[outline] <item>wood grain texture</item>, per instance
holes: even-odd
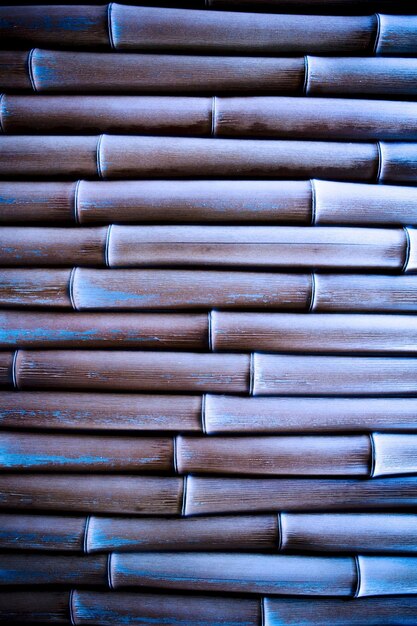
[[[71,270],[61,269],[40,269],[36,268],[16,269],[10,269],[2,268],[0,275],[0,302],[2,307],[21,308],[38,308],[71,309],[71,302],[69,289]]]
[[[280,519],[281,539],[281,549],[286,550],[330,552],[373,552],[416,553],[417,515],[396,513],[344,513],[281,513]]]
[[[56,624],[70,626],[69,607],[70,595],[70,591],[24,591],[9,590],[0,592],[0,620],[4,623],[29,623]]]
[[[1,432],[0,437],[0,471],[32,471],[69,472],[73,471],[86,472],[90,471],[115,472],[121,471],[140,472],[159,472],[170,473],[173,469],[174,445],[173,439],[168,437],[129,437],[105,435],[89,435],[13,432]]]
[[[105,266],[105,256],[107,229],[103,227],[88,229],[80,229],[29,227],[14,227],[6,226],[1,228],[0,241],[0,263],[4,266],[49,266],[53,267],[79,265]]]
[[[297,623],[307,626],[326,626],[330,623],[336,626],[362,626],[366,623],[372,626],[392,626],[399,623],[405,626],[413,626],[415,621],[415,612],[417,608],[416,598],[411,596],[397,596],[393,597],[364,597],[359,601],[333,598],[323,599],[279,598],[265,597],[265,626],[288,626]]]
[[[0,474],[0,508],[4,509],[57,512],[62,511],[76,512],[145,515],[176,515],[181,513],[183,494],[183,478],[171,477],[100,474],[47,474],[32,472],[28,475],[20,474]]]
[[[376,433],[372,435],[374,451],[374,458],[373,475],[377,476],[392,475],[400,473],[417,473],[416,461],[417,455],[414,438],[411,435],[397,434]]]
[[[82,552],[83,550],[86,521],[85,517],[24,514],[2,514],[0,516],[0,550],[10,549],[19,551],[23,550],[78,552]]]
[[[57,224],[74,222],[74,204],[76,189],[76,183],[48,182],[41,183],[8,181],[4,182],[0,181],[0,223],[14,222],[25,224],[29,222],[39,222],[50,221]]]
[[[24,46],[40,43],[47,47],[82,47],[109,46],[107,26],[107,10],[105,6],[50,5],[46,8],[39,6],[12,6],[0,7],[0,35],[3,45],[7,46],[8,44]]]
[[[417,399],[410,397],[389,398],[319,397],[252,397],[205,394],[204,419],[206,433],[213,434],[291,433],[304,432],[313,434],[318,433],[335,432],[339,433],[381,431],[392,432],[417,430],[416,412],[417,408]]]
[[[376,143],[353,143],[271,140],[248,139],[244,142],[236,139],[221,139],[205,138],[104,135],[100,145],[100,170],[104,179],[161,178],[219,177],[240,178],[244,177],[261,178],[331,178],[337,180],[355,180],[372,182],[376,180],[378,155]],[[398,181],[404,168],[406,178],[403,182],[409,182],[410,157],[412,164],[417,157],[408,154],[398,165],[395,175]]]
[[[211,135],[212,98],[183,97],[175,96],[170,97],[148,96],[67,96],[63,95],[53,96],[22,96],[5,94],[1,101],[2,125],[5,133],[31,133],[34,127],[40,133],[99,133],[103,132],[132,133],[198,135]],[[397,115],[401,116],[401,106]],[[406,116],[406,108],[402,107]]]
[[[308,268],[324,270],[335,269],[348,271],[363,270],[401,271],[406,262],[408,246],[406,232],[401,229],[369,229],[334,227],[318,227],[304,228],[285,226],[276,227],[270,226],[232,226],[124,226],[114,225],[111,229],[106,250],[107,263],[109,267],[138,267],[145,266],[170,267],[174,266],[212,267],[252,267],[294,270]],[[53,230],[47,240],[53,245],[54,235]],[[30,229],[24,229],[27,233],[30,241]],[[54,264],[53,255],[49,263]]]
[[[254,354],[253,375],[253,395],[354,395],[408,395],[415,394],[417,390],[417,360],[409,358],[379,357],[300,356],[284,355]]]
[[[209,309],[214,306],[229,309],[250,308],[248,309],[307,310],[310,301],[311,277],[307,274],[261,273],[250,271],[182,270],[163,269],[155,270],[150,269],[132,270],[96,270],[88,268],[77,268],[74,274],[73,289],[73,297],[75,305],[79,310],[119,310],[166,309],[170,310],[185,309]],[[417,278],[410,276],[414,281],[417,293]]]
[[[202,395],[193,395],[143,394],[63,392],[12,392],[2,391],[0,395],[0,423],[4,428],[38,430],[72,430],[81,431],[85,430],[108,431],[177,431],[182,432],[201,431]]]
[[[185,515],[248,513],[276,510],[293,511],[353,511],[411,509],[417,505],[417,480],[415,476],[403,477],[365,479],[275,478],[215,478],[190,476],[187,478]]]
[[[15,347],[34,348],[113,348],[121,347],[127,349],[137,348],[144,349],[189,349],[202,350],[208,348],[208,318],[206,314],[120,313],[116,317],[110,313],[61,313],[0,311],[0,349],[7,349]]]
[[[126,592],[105,592],[81,590],[76,590],[72,599],[73,614],[77,624],[81,626],[100,623],[104,626],[111,626],[131,621],[137,621],[147,626],[159,623],[169,626],[233,626],[239,625],[252,626],[258,626],[261,616],[261,607],[258,599],[247,599],[228,597],[219,597],[196,595],[180,595],[158,593]]]
[[[88,585],[107,586],[107,557],[99,555],[80,556],[68,555],[21,554],[2,553],[0,557],[1,562],[0,575],[0,584],[4,586],[27,585]]]
[[[197,437],[177,436],[176,441],[176,461],[179,472],[183,474],[223,474],[275,476],[284,475],[295,475],[368,476],[370,472],[371,458],[371,448],[369,439],[366,435],[348,436],[305,436],[256,437]]]
[[[388,224],[414,224],[417,216],[415,209],[417,198],[417,187],[411,187],[395,185],[369,185],[317,180],[312,182],[314,190],[314,220],[316,224],[349,224],[353,223],[366,225],[377,224],[381,225]]]
[[[157,588],[249,593],[268,593],[272,594],[350,596],[356,584],[356,571],[353,557],[319,557],[276,555],[255,555],[219,553],[148,553],[113,553],[110,565],[110,579],[114,588],[153,586]]]
[[[253,93],[260,90],[275,93],[302,93],[304,81],[304,58],[191,56],[168,54],[153,54],[78,52],[65,52],[35,49],[32,55],[32,69],[34,84],[38,92],[45,93],[59,92],[78,93],[157,93],[172,93],[176,92],[193,93],[232,93],[236,92]],[[0,77],[0,88],[11,79]],[[19,81],[23,84],[23,76]]]
[[[70,282],[71,271],[63,269],[4,268],[0,274],[0,303],[3,308],[69,309],[73,307],[80,310],[136,310],[176,310],[220,308],[234,310],[290,310],[308,312],[310,305],[314,312],[414,313],[417,309],[417,275],[411,275],[293,273],[241,271],[146,269],[108,270],[76,267]]]
[[[411,355],[417,351],[417,319],[413,316],[343,314],[331,313],[327,314],[303,315],[296,313],[266,313],[226,312],[213,310],[210,315],[210,332],[212,349],[217,351],[255,350],[260,351],[298,353],[352,353],[356,355],[378,353]]]
[[[197,550],[217,551],[255,551],[276,550],[278,535],[278,519],[276,515],[271,514],[263,516],[218,516],[198,518],[169,519],[159,518],[108,518],[94,516],[90,518],[85,546],[87,552],[120,551],[144,551],[155,550],[192,551]]]
[[[142,49],[166,51],[191,52],[195,51],[228,53],[241,52],[268,54],[311,52],[330,53],[366,52],[372,47],[376,29],[376,18],[372,16],[347,17],[335,16],[330,17],[293,15],[269,15],[232,12],[198,11],[179,9],[166,10],[150,7],[129,6],[113,3],[111,10],[111,32],[115,48],[119,50],[138,50]]]
[[[358,597],[399,594],[403,595],[412,594],[416,594],[417,584],[417,559],[414,557],[397,557],[393,556],[387,557],[377,557],[369,555],[358,555],[358,564],[360,572],[360,580],[357,592]]]
[[[246,222],[280,222],[311,223],[311,186],[307,181],[203,180],[152,180],[130,181],[81,181],[78,190],[78,219],[81,224],[118,222],[116,223],[145,222],[175,223]]]
[[[7,90],[32,91],[32,86],[28,72],[28,53],[21,51],[14,51],[0,50],[0,90],[2,91]]]
[[[23,389],[59,389],[141,391],[183,391],[205,392],[203,391],[242,393],[249,389],[250,354],[215,354],[203,353],[140,351],[71,350],[65,351],[47,350],[45,351],[19,351],[16,363],[17,384]]]
[[[13,353],[7,352],[0,352],[0,387],[6,386],[10,386],[13,382]]]
[[[325,95],[358,96],[363,97],[374,95],[412,96],[416,94],[416,84],[417,62],[416,58],[374,57],[346,57],[342,59],[335,57],[312,57],[308,56],[308,78],[306,88],[307,95]]]
[[[30,179],[39,176],[48,178],[55,177],[71,178],[85,176],[94,178],[97,174],[97,164],[96,155],[98,138],[94,136],[57,136],[39,135],[21,136],[1,135],[0,140],[0,177],[4,178],[15,177]]]
[[[213,118],[214,135],[220,137],[274,137],[286,139],[365,140],[398,140],[403,138],[409,141],[417,137],[417,105],[413,102],[336,98],[314,98],[314,107],[308,98],[263,96],[259,97],[215,97]]]
[[[0,181],[0,221],[6,223],[26,223],[47,222],[71,224],[124,223],[208,223],[212,222],[273,223],[364,225],[417,225],[417,188],[412,186],[376,185],[318,180],[305,181],[275,180],[201,180],[80,181],[76,183],[62,182],[36,182]]]

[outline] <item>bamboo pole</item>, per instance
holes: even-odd
[[[229,137],[257,137],[290,139],[359,140],[416,140],[417,104],[413,102],[336,98],[314,98],[314,109],[307,98],[266,96],[238,97],[125,96],[63,96],[2,94],[1,98],[2,126],[5,133],[14,134],[19,133],[30,134],[35,126],[38,133],[91,133],[150,134]]]
[[[300,513],[278,512],[259,515],[223,515],[181,518],[139,517],[73,516],[5,513],[0,514],[1,550],[89,553],[144,551],[210,551],[269,552],[288,551],[376,553],[411,554],[417,552],[416,541],[416,515],[405,513],[353,513],[344,511],[337,513]]]
[[[4,268],[0,274],[0,303],[2,307],[11,308],[95,310],[101,311],[136,310],[187,310],[219,308],[234,310],[283,310],[324,312],[413,313],[417,310],[417,278],[414,274],[404,275],[363,274],[275,273],[247,271],[183,270],[159,269],[99,270],[79,267],[74,269]]]
[[[160,180],[120,181],[34,182],[0,181],[0,222],[5,223],[40,223],[66,224],[153,223],[249,223],[321,225],[327,224],[395,225],[417,225],[417,188],[411,186],[359,184],[317,180],[306,181],[252,180],[202,180]]]
[[[96,93],[186,93],[249,94],[260,93],[301,95],[304,91],[309,95],[342,95],[353,94],[362,98],[371,95],[399,95],[410,96],[416,94],[415,80],[417,68],[416,58],[406,57],[309,56],[303,57],[200,56],[164,54],[77,52],[35,49],[29,52],[3,51],[0,56],[0,90],[6,92],[14,89],[44,93],[62,92],[83,94]]]
[[[313,396],[329,395],[333,396],[378,395],[391,396],[412,395],[416,393],[416,377],[417,359],[403,357],[307,356],[282,354],[214,353],[149,351],[75,350],[20,350],[0,353],[2,360],[2,377],[3,385],[15,386],[19,389],[51,390],[55,389],[72,390],[139,391],[237,393],[249,393],[262,396],[285,395]]]
[[[161,431],[218,434],[251,434],[332,433],[411,432],[417,430],[416,412],[417,400],[412,397],[373,398],[335,397],[252,397],[210,394],[194,395],[164,394],[142,394],[29,391],[0,391],[0,419],[3,426],[9,429],[40,431],[51,429],[58,431],[82,431],[157,432]]]
[[[0,473],[1,509],[32,512],[43,511],[53,512],[88,513],[143,516],[235,514],[249,514],[274,511],[304,512],[363,511],[390,511],[398,509],[397,513],[415,508],[417,501],[417,480],[415,476],[365,479],[360,478],[250,478],[192,476],[178,477],[105,474],[37,473],[15,473]]]
[[[99,46],[121,50],[174,50],[180,52],[195,51],[268,53],[272,54],[305,52],[322,53],[365,53],[375,51],[380,54],[411,54],[416,52],[414,41],[416,26],[412,18],[389,15],[331,16],[309,15],[277,15],[271,14],[185,10],[176,8],[169,10],[145,6],[139,7],[113,3],[102,7],[52,6],[45,11],[43,7],[33,6],[28,9],[21,7],[4,7],[0,15],[3,19],[0,34],[6,43],[35,44],[49,47],[92,48]],[[216,0],[210,2],[216,9]]]
[[[0,262],[4,267],[22,266],[92,266],[116,268],[131,267],[232,267],[272,268],[288,270],[312,269],[353,271],[357,270],[409,272],[417,268],[417,230],[408,227],[387,229],[348,227],[316,227],[268,226],[123,226],[115,224],[108,227],[68,228],[2,227],[0,241]]]

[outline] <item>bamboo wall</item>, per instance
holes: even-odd
[[[149,0],[143,4],[0,6],[0,622],[7,624],[218,626],[313,626],[416,625],[417,612],[417,16],[411,3],[386,0]]]

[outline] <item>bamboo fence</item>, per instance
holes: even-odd
[[[0,546],[0,623],[11,624],[215,626],[351,626],[417,624],[417,15],[410,3],[375,0],[190,0],[150,2],[144,4],[0,6]]]

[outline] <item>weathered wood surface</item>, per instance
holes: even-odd
[[[0,55],[0,90],[5,91],[14,90],[35,91],[41,93],[65,92],[78,94],[101,93],[211,93],[226,94],[236,93],[255,94],[263,91],[270,94],[317,95],[355,95],[363,98],[370,95],[389,96],[411,96],[416,94],[417,59],[413,57],[358,57],[316,56],[298,57],[213,56],[161,54],[77,52],[36,49],[29,52],[2,51]],[[11,65],[12,72],[7,71]]]
[[[0,263],[5,267],[43,266],[48,267],[71,266],[123,268],[132,267],[166,267],[273,268],[294,271],[305,269],[358,271],[412,272],[417,270],[417,230],[408,227],[386,229],[326,226],[301,228],[290,226],[156,226],[126,226],[113,224],[107,227],[63,228],[21,227],[4,226],[0,234]]]
[[[311,225],[338,224],[371,226],[376,225],[417,225],[417,188],[412,186],[376,185],[318,180],[305,181],[255,180],[201,180],[88,181],[66,182],[34,182],[0,181],[0,223],[17,223],[87,224],[129,223],[239,223],[296,224]]]

